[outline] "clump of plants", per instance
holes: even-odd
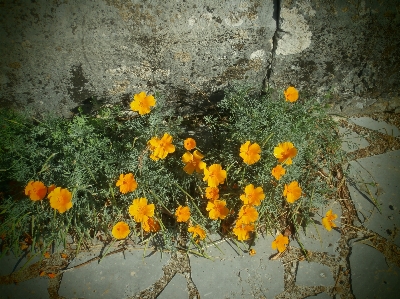
[[[175,108],[159,95],[135,94],[128,114],[121,105],[105,106],[94,115],[77,114],[71,119],[47,116],[40,119],[5,109],[0,109],[0,179],[2,191],[0,201],[0,230],[2,253],[12,251],[17,255],[24,251],[45,252],[51,245],[66,244],[67,237],[72,237],[78,245],[96,238],[108,243],[117,241],[152,244],[161,250],[184,249],[196,254],[207,256],[206,246],[212,242],[210,236],[216,234],[248,244],[250,254],[256,253],[251,248],[260,233],[269,233],[277,236],[271,247],[283,252],[289,242],[287,230],[295,237],[299,228],[307,226],[317,207],[335,194],[321,173],[338,164],[340,144],[335,125],[319,102],[300,97],[295,87],[290,87],[278,98],[273,98],[273,93],[256,94],[249,88],[231,90],[217,106],[215,112],[195,121],[189,122],[176,114]],[[330,213],[323,226],[334,227],[334,214]]]

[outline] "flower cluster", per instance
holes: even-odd
[[[51,185],[47,188],[44,183],[40,181],[30,181],[25,188],[25,195],[29,196],[32,201],[39,201],[43,200],[46,196],[49,200],[51,208],[56,209],[59,213],[63,213],[70,209],[73,205],[72,200],[72,193],[68,189],[64,189],[60,187],[56,187],[55,185]]]

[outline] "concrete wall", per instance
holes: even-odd
[[[197,0],[30,0],[0,1],[0,104],[32,108],[37,111],[52,110],[68,116],[73,108],[92,97],[111,102],[121,101],[128,102],[132,94],[143,90],[153,92],[157,90],[169,94],[171,98],[188,103],[195,101],[200,105],[207,100],[201,94],[221,96],[219,92],[230,84],[250,84],[260,89],[267,84],[282,89],[291,84],[321,96],[330,91],[335,108],[344,112],[369,109],[394,110],[400,106],[398,82],[400,82],[400,39],[396,29],[400,27],[400,4],[397,0],[379,1],[316,1],[229,0],[223,1]]]

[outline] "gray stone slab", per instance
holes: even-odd
[[[350,259],[352,286],[353,292],[356,298],[361,298],[365,299],[374,298],[380,298],[384,299],[389,298],[398,298],[400,293],[400,268],[392,264],[388,266],[383,255],[378,251],[371,247],[360,243],[355,243],[352,247],[352,252]]]
[[[299,240],[303,245],[305,249],[313,251],[323,252],[327,252],[328,254],[335,255],[338,249],[338,242],[341,236],[339,229],[341,225],[340,224],[341,210],[340,206],[338,202],[333,202],[326,205],[327,206],[320,207],[315,216],[313,217],[314,223],[309,224],[307,228],[299,231]],[[333,213],[339,215],[334,222],[337,226],[337,228],[333,228],[331,231],[327,231],[322,224],[322,217],[324,217],[326,213],[331,208]]]
[[[308,299],[331,299],[332,297],[326,293],[324,292],[319,294],[318,295],[306,297]]]
[[[182,275],[178,273],[177,273],[164,289],[161,293],[157,298],[158,299],[182,299],[187,298],[189,297],[188,293],[187,282],[186,278]]]
[[[328,266],[313,262],[303,261],[299,263],[296,279],[296,284],[303,286],[333,286],[335,282],[333,278],[333,275],[330,270]]]
[[[143,258],[143,250],[128,250],[123,253],[118,253],[108,256],[102,260],[99,265],[96,261],[84,266],[65,273],[62,280],[59,291],[59,295],[68,298],[76,298],[78,297],[87,299],[94,298],[112,298],[119,299],[134,295],[142,290],[147,288],[160,278],[163,274],[162,267],[169,260],[169,256],[164,254],[162,258],[159,252],[150,255]],[[98,255],[98,251],[97,252],[81,253],[73,262],[71,266],[80,264]],[[147,254],[151,254],[148,250]]]
[[[369,117],[352,117],[348,119],[352,122],[360,126],[374,130],[378,131],[385,134],[395,137],[399,137],[400,135],[400,130],[395,126],[391,124],[389,124],[383,121],[377,121]]]
[[[8,275],[23,268],[29,267],[31,265],[41,260],[44,257],[37,255],[35,255],[31,258],[30,256],[24,257],[16,257],[12,254],[7,254],[0,259],[0,274],[1,276],[6,275]]]
[[[47,290],[48,286],[48,278],[44,277],[38,277],[30,280],[24,281],[17,284],[7,285],[0,285],[0,298],[3,299],[46,299],[50,297]]]
[[[340,127],[339,128],[339,134],[341,135],[342,141],[342,149],[346,152],[353,152],[353,151],[367,147],[369,144],[367,140],[365,138],[358,134],[346,128]]]
[[[396,234],[400,226],[400,151],[400,150],[365,158],[350,162],[350,173],[348,181],[348,185],[351,197],[355,204],[360,219],[365,227],[374,231],[385,237],[391,238],[397,246],[400,246],[400,235]],[[381,214],[374,204],[374,200],[377,200],[379,206],[382,212]]]
[[[213,257],[214,261],[190,255],[190,259],[192,274],[192,278],[198,289],[202,298],[262,298],[264,297],[271,298],[284,291],[283,267],[280,261],[270,261],[269,257],[277,251],[271,249],[271,244],[274,238],[270,236],[266,236],[265,238],[261,237],[256,241],[256,245],[253,248],[257,251],[256,255],[252,256],[236,247],[234,242],[225,242],[218,245],[224,254],[214,247],[209,248],[209,255]],[[247,246],[241,245],[241,249],[247,249]]]

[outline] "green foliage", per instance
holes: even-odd
[[[257,226],[268,231],[284,229],[289,225],[297,227],[308,222],[314,208],[333,194],[326,182],[317,172],[322,169],[331,169],[339,160],[340,143],[336,133],[335,124],[317,102],[303,99],[291,104],[281,99],[272,99],[271,94],[254,95],[250,89],[243,88],[229,93],[219,104],[215,113],[192,125],[198,132],[195,139],[207,165],[220,163],[228,173],[226,182],[221,187],[220,196],[234,212],[224,220],[210,220],[206,209],[207,201],[204,196],[206,185],[201,174],[188,175],[183,170],[182,156],[186,151],[183,147],[183,140],[189,137],[188,127],[163,97],[156,95],[157,104],[150,114],[141,116],[125,112],[120,106],[104,107],[94,116],[79,114],[70,119],[44,117],[40,120],[5,109],[0,109],[0,184],[2,192],[0,207],[0,235],[5,236],[2,245],[3,250],[12,250],[18,255],[21,242],[32,242],[32,249],[45,250],[51,244],[64,244],[68,234],[78,241],[97,237],[108,241],[112,239],[111,230],[116,221],[125,221],[131,226],[132,236],[142,237],[143,233],[128,213],[128,208],[134,198],[145,197],[156,206],[155,216],[161,223],[161,229],[151,241],[159,247],[175,250],[177,234],[188,229],[186,224],[177,224],[173,215],[178,205],[189,205],[191,212],[191,224],[199,223],[210,233],[230,234],[242,202],[239,198],[247,184],[263,187],[266,198],[258,208],[259,216]],[[73,195],[73,208],[62,214],[51,208],[47,198],[35,203],[23,194],[28,181],[42,181],[47,187],[52,184],[70,190]],[[286,168],[286,174],[279,182],[271,176],[271,169],[278,163],[273,154],[274,147],[285,141],[291,141],[299,151],[292,164]],[[163,159],[154,162],[150,157],[148,142],[154,136],[161,138],[165,132],[172,136],[176,151]],[[253,165],[245,165],[239,155],[240,146],[248,140],[258,143],[262,147],[261,160]],[[138,185],[137,190],[123,195],[115,185],[120,174],[133,173]],[[282,196],[284,185],[297,180],[303,191],[303,196],[293,204],[288,204]],[[197,250],[197,244],[192,242],[192,247]]]

